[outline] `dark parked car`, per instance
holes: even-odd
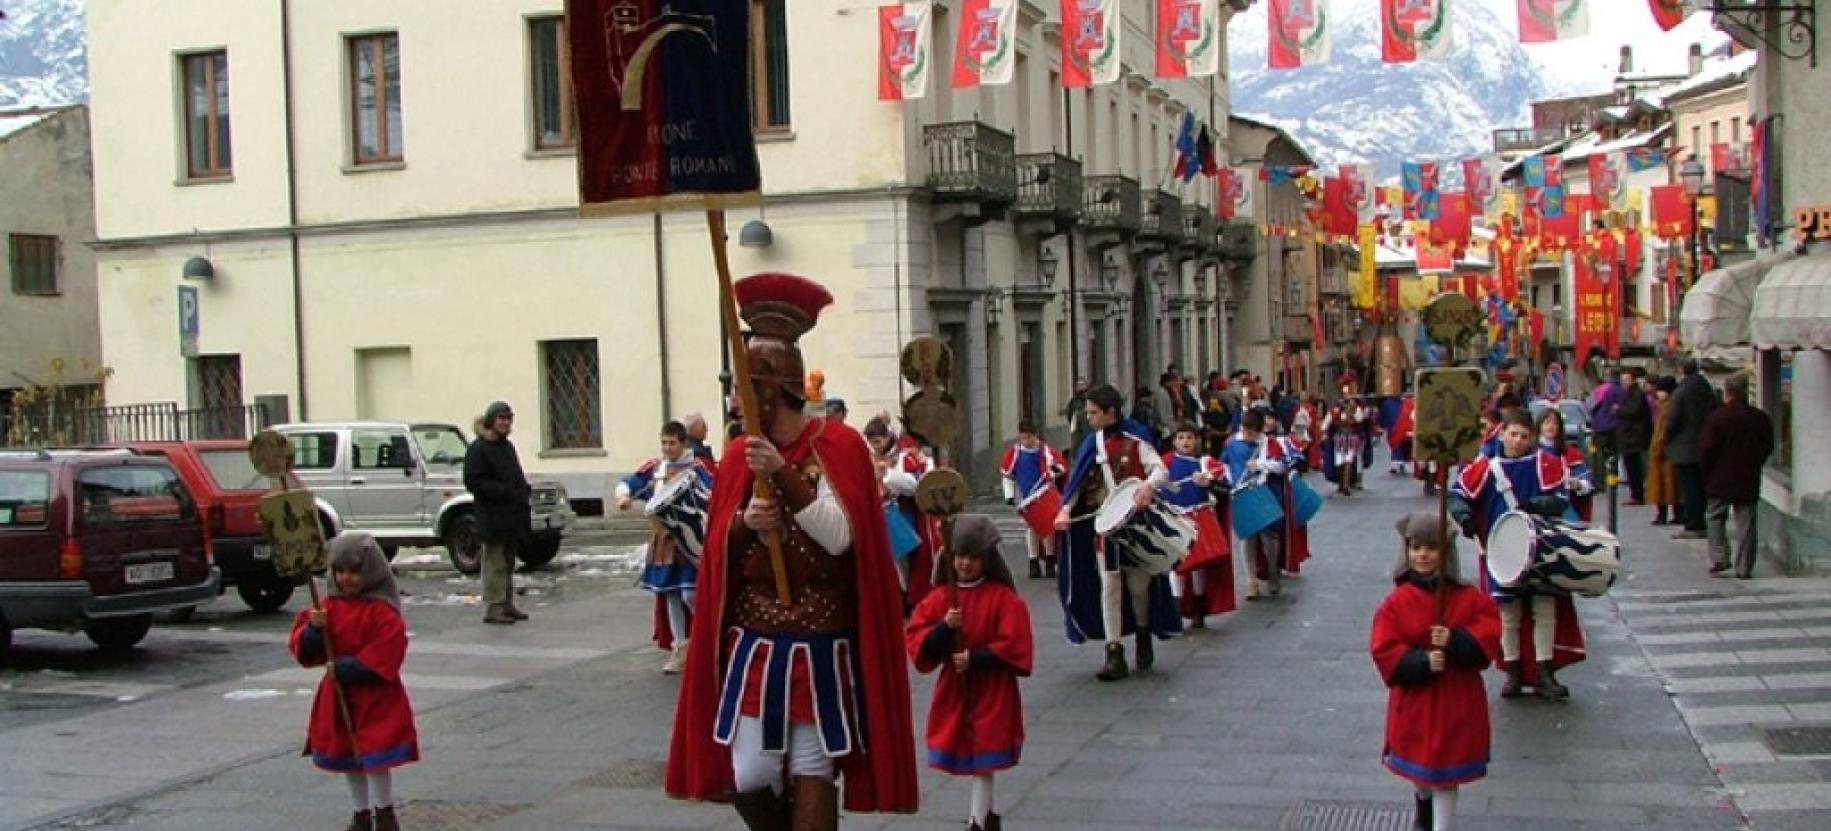
[[[104,650],[129,649],[145,637],[156,612],[194,607],[220,594],[220,577],[209,556],[207,534],[195,500],[170,461],[123,451],[0,451],[0,655],[10,646],[13,629],[36,628],[83,633]]]
[[[283,607],[303,578],[283,578],[275,572],[271,559],[271,550],[258,518],[259,499],[270,489],[269,481],[254,469],[248,453],[248,442],[241,440],[195,440],[175,442],[137,442],[126,446],[143,455],[162,457],[170,460],[193,495],[204,518],[213,547],[213,555],[225,588],[233,586],[242,600],[255,611],[272,612]],[[332,529],[327,529],[327,537],[335,534]]]

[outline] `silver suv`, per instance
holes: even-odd
[[[479,572],[481,549],[473,508],[474,498],[463,485],[463,465],[469,441],[457,426],[444,423],[368,422],[286,424],[275,428],[292,444],[295,474],[319,497],[320,509],[328,512],[332,527],[371,532],[391,558],[400,546],[444,545],[456,570],[469,575]],[[531,542],[523,546],[519,559],[530,565],[546,564],[557,555],[564,530],[576,520],[563,485],[552,481],[531,481]]]

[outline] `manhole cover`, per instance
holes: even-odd
[[[462,829],[482,827],[504,817],[526,809],[527,804],[507,804],[478,801],[408,801],[399,808],[401,824],[406,827],[448,829]]]
[[[1766,744],[1778,755],[1831,755],[1831,726],[1817,726],[1770,729],[1763,731]]]
[[[1280,831],[1408,831],[1412,821],[1412,812],[1410,808],[1381,804],[1317,801],[1304,801],[1296,804],[1286,813],[1279,827]]]
[[[579,785],[604,788],[651,788],[660,787],[664,780],[664,763],[656,760],[626,760],[590,775],[578,781]]]

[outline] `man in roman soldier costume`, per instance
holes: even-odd
[[[1066,541],[1066,554],[1058,564],[1058,590],[1065,612],[1066,635],[1073,644],[1096,639],[1105,644],[1104,664],[1095,677],[1103,681],[1123,680],[1129,673],[1121,640],[1126,632],[1136,633],[1136,663],[1138,670],[1149,670],[1154,662],[1153,636],[1166,639],[1180,633],[1182,625],[1166,574],[1153,575],[1130,561],[1120,546],[1110,545],[1094,532],[1094,520],[1113,487],[1131,478],[1147,483],[1137,491],[1137,508],[1142,509],[1154,499],[1156,488],[1169,482],[1166,466],[1152,444],[1148,428],[1121,416],[1123,400],[1116,388],[1104,384],[1087,392],[1086,411],[1091,432],[1078,449],[1063,492],[1063,506],[1056,519],[1056,528]]]
[[[735,283],[740,313],[747,326],[749,370],[762,427],[761,435],[736,439],[722,455],[712,499],[691,640],[716,647],[690,650],[676,712],[665,783],[670,796],[730,801],[751,831],[827,831],[838,826],[839,780],[843,779],[845,808],[855,812],[913,812],[918,804],[909,684],[902,642],[902,605],[870,455],[863,438],[849,426],[804,414],[804,362],[797,342],[832,298],[824,288],[802,277],[759,273]],[[788,599],[780,596],[768,539],[779,538]],[[770,484],[770,497],[752,496],[758,475]]]

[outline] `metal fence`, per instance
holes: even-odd
[[[182,409],[173,402],[102,407],[75,407],[53,403],[18,405],[0,412],[0,447],[76,447],[126,442],[207,439],[246,439],[273,423],[265,407],[257,404],[218,408]]]

